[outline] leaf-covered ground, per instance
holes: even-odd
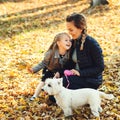
[[[41,75],[41,71],[36,74],[32,74],[28,73],[27,68],[36,64],[41,61],[45,52],[52,41],[54,37],[57,32],[66,31],[65,20],[67,15],[73,12],[81,12],[85,14],[87,18],[88,26],[88,33],[92,36],[97,39],[101,46],[103,50],[104,57],[105,63],[105,69],[104,74],[103,83],[99,89],[107,93],[113,93],[115,97],[112,101],[103,101],[102,104],[103,111],[100,115],[100,120],[120,120],[120,19],[120,0],[109,0],[111,4],[104,6],[98,6],[89,10],[89,5],[90,1],[86,0],[22,0],[0,0],[0,119],[3,120],[60,120],[64,119],[62,110],[56,105],[48,103],[47,96],[41,93],[41,97],[40,97],[33,102],[30,102],[29,99],[33,94],[36,87],[40,80]],[[74,117],[71,118],[74,120],[96,120],[91,113],[89,106],[85,106],[74,110]]]

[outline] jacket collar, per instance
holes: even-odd
[[[58,49],[57,51],[56,49],[54,58],[59,58],[60,57]]]
[[[56,49],[54,58],[60,58],[60,55],[58,49],[57,51]],[[67,58],[68,56],[68,51],[64,56],[64,58]]]

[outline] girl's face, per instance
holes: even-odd
[[[68,22],[66,23],[67,29],[69,33],[72,37],[73,39],[77,39],[81,34],[82,30],[81,29],[76,27],[74,24],[74,22]]]
[[[69,50],[71,47],[72,43],[70,37],[66,36],[68,35],[63,35],[61,39],[58,41],[57,42],[58,47],[61,49],[65,50]]]

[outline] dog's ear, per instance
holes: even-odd
[[[63,78],[59,78],[58,81],[59,86],[61,83],[62,85],[63,79]]]

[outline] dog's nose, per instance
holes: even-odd
[[[44,91],[43,87],[41,90],[42,91]]]

